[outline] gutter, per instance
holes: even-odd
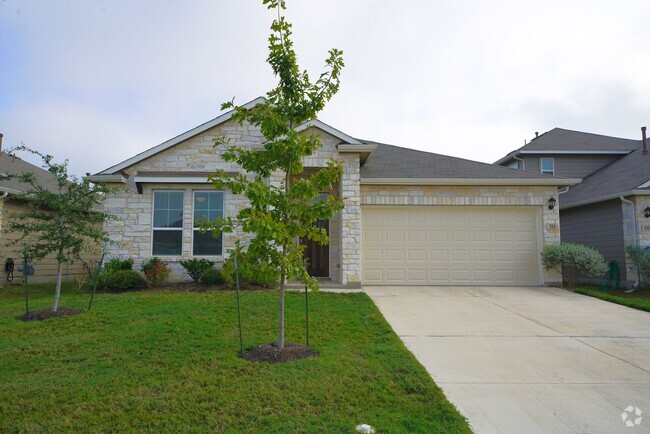
[[[581,182],[581,179],[558,178],[538,179],[498,179],[454,178],[363,178],[359,181],[361,185],[429,185],[433,186],[440,185],[446,185],[450,186],[461,185],[471,185],[494,186],[508,185],[509,186],[517,185],[532,186],[568,186],[575,185]]]

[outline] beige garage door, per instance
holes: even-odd
[[[363,206],[362,211],[362,265],[363,283],[367,285],[403,284],[408,285],[539,285],[537,210],[530,207],[443,207],[405,206],[385,207]]]

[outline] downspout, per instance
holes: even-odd
[[[520,170],[526,170],[526,167],[525,160],[517,157],[515,153],[512,158],[516,160],[516,161],[520,161],[522,163],[521,166],[522,166]]]
[[[638,247],[637,227],[636,220],[636,211],[634,202],[631,201],[624,198],[624,196],[620,196],[620,200],[624,203],[626,203],[632,206],[632,224],[633,226],[632,233],[635,247]],[[635,282],[633,286],[633,289],[639,286],[640,278],[640,271],[637,265],[637,270],[635,278]]]

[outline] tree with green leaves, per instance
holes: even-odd
[[[319,199],[319,194],[330,190],[341,177],[343,169],[340,161],[330,160],[327,165],[307,174],[304,170],[304,159],[313,154],[323,145],[315,134],[301,133],[295,129],[305,122],[314,119],[338,90],[341,70],[344,65],[341,50],[331,49],[326,60],[326,70],[313,82],[306,71],[300,71],[291,39],[291,26],[282,14],[286,7],[284,0],[262,0],[269,9],[277,9],[278,17],[272,23],[269,44],[268,62],[278,80],[278,85],[267,93],[265,101],[249,109],[230,102],[223,104],[222,109],[234,109],[233,120],[241,125],[247,123],[259,127],[266,140],[263,149],[253,149],[231,145],[227,139],[215,140],[215,147],[223,147],[222,159],[238,164],[246,172],[233,176],[220,169],[210,177],[216,189],[228,188],[235,194],[243,194],[248,200],[249,206],[239,211],[236,217],[227,217],[216,222],[204,222],[204,227],[215,232],[233,233],[239,228],[253,237],[246,243],[239,242],[232,253],[256,272],[277,277],[279,298],[278,348],[284,348],[284,294],[287,281],[301,278],[311,290],[318,290],[318,281],[308,274],[304,261],[304,246],[297,240],[308,239],[324,245],[329,242],[326,230],[315,225],[318,219],[327,219],[343,208],[343,202],[339,195],[333,194],[324,199]]]
[[[23,145],[14,149],[39,156],[43,162],[42,166],[51,176],[51,185],[46,185],[32,172],[2,175],[4,179],[14,179],[25,185],[24,191],[11,196],[16,200],[25,203],[24,212],[11,214],[7,230],[21,234],[14,244],[25,244],[27,257],[33,260],[40,260],[53,253],[57,262],[57,271],[54,301],[51,308],[54,313],[58,310],[62,277],[62,264],[75,260],[81,260],[82,253],[90,251],[93,247],[109,241],[108,235],[103,229],[103,222],[113,216],[100,209],[98,204],[113,190],[101,183],[91,183],[86,179],[80,179],[68,173],[68,161],[57,163],[53,161],[53,157],[31,149]]]

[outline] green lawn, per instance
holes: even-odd
[[[625,293],[625,289],[620,289],[603,291],[593,288],[579,287],[581,288],[576,288],[576,292],[582,294],[630,307],[641,310],[650,312],[650,289],[637,289],[632,293]]]
[[[234,292],[130,292],[119,294],[98,294],[92,312],[28,323],[15,319],[24,311],[21,286],[0,288],[0,432],[132,431],[147,432],[353,432],[356,425],[365,422],[377,428],[377,432],[471,432],[467,424],[389,327],[369,298],[364,293],[348,294],[319,293],[310,297],[311,343],[320,353],[320,357],[281,364],[257,364],[237,357],[239,346]],[[245,346],[275,341],[276,319],[276,292],[243,292],[242,298]],[[287,293],[287,342],[304,342],[304,295]],[[46,308],[51,301],[51,288],[33,287],[32,309]],[[65,290],[61,306],[85,308],[89,296]]]

